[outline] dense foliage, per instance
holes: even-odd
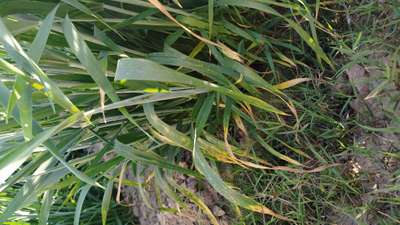
[[[145,194],[148,183],[159,186],[170,198],[180,201],[174,193],[179,193],[196,202],[214,225],[219,223],[202,200],[176,188],[172,177],[177,173],[207,181],[213,188],[230,203],[233,211],[239,208],[273,217],[275,222],[300,220],[291,207],[270,206],[244,194],[228,182],[238,182],[221,177],[221,172],[227,164],[241,171],[274,171],[283,176],[319,172],[331,166],[331,162],[316,152],[309,138],[310,123],[318,121],[330,128],[328,133],[323,133],[328,139],[340,133],[340,124],[330,117],[322,115],[312,107],[305,107],[303,103],[318,104],[319,96],[307,95],[299,89],[288,94],[287,89],[311,80],[318,86],[318,74],[330,73],[336,69],[330,58],[334,51],[328,48],[331,40],[338,40],[334,31],[335,13],[328,10],[330,3],[306,3],[302,1],[244,0],[173,1],[143,0],[82,1],[74,0],[5,0],[0,2],[0,108],[1,112],[0,131],[0,221],[26,221],[31,223],[50,224],[118,224],[130,222],[128,213],[113,197],[122,185],[135,186]],[[136,181],[126,179],[123,172],[130,168],[136,176]],[[188,151],[191,155],[188,168],[180,165]],[[317,133],[326,127],[317,125]]]

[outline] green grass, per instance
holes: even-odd
[[[325,74],[319,82],[313,85],[295,87],[286,92],[288,96],[298,96],[302,105],[308,108],[297,107],[302,113],[302,123],[304,127],[299,133],[299,141],[287,139],[286,143],[298,148],[310,150],[313,158],[325,162],[333,163],[341,160],[347,155],[361,155],[372,158],[376,154],[376,149],[367,149],[356,145],[354,139],[361,122],[353,113],[349,104],[357,95],[340,92],[335,88],[336,84],[342,82],[339,78],[347,76],[344,71],[357,63],[369,67],[376,67],[387,74],[386,80],[381,91],[388,87],[388,83],[396,80],[399,73],[396,67],[386,68],[382,61],[374,61],[370,57],[378,51],[383,52],[394,62],[398,64],[398,13],[399,5],[394,0],[383,3],[357,1],[351,4],[343,3],[329,6],[329,11],[337,11],[341,16],[336,19],[336,23],[331,23],[335,34],[330,40],[330,44],[336,52],[332,54],[340,69],[332,76]],[[299,224],[348,224],[338,219],[345,216],[351,218],[358,224],[397,224],[399,220],[396,185],[383,196],[374,196],[374,200],[365,205],[360,202],[360,196],[368,195],[369,191],[360,185],[365,177],[357,177],[345,176],[342,172],[342,166],[316,174],[297,175],[285,172],[270,173],[262,171],[244,171],[240,169],[234,170],[233,174],[240,177],[236,181],[245,193],[254,193],[264,201],[269,203],[273,202],[272,209],[288,208],[292,215]],[[279,221],[271,221],[266,217],[249,212],[244,219],[244,224],[280,224]],[[360,126],[366,130],[378,132],[386,132],[395,131],[387,128],[377,129],[368,126]],[[366,212],[373,214],[370,221],[356,218],[360,215],[365,215]],[[376,213],[384,208],[388,210],[386,215]],[[391,176],[393,180],[398,179],[398,172],[394,172]],[[334,211],[339,212],[340,217],[331,217]],[[387,154],[392,155],[391,150],[387,148]],[[366,123],[365,116],[361,119]],[[398,120],[395,115],[392,120]],[[351,20],[347,23],[346,17]]]
[[[0,2],[0,197],[0,222],[11,221],[34,224],[136,224],[128,208],[115,201],[118,183],[135,186],[144,197],[147,183],[141,183],[140,167],[150,171],[155,184],[183,206],[181,198],[195,202],[214,224],[219,223],[201,199],[172,180],[173,173],[180,173],[209,183],[226,201],[226,212],[236,216],[237,224],[327,224],[332,210],[354,217],[367,206],[372,209],[381,203],[355,207],[350,203],[364,193],[356,178],[344,176],[341,167],[336,165],[345,154],[359,152],[352,141],[352,130],[360,125],[351,113],[349,102],[356,96],[338,92],[332,88],[339,77],[344,76],[345,70],[355,64],[383,66],[369,59],[371,48],[382,49],[392,56],[394,67],[386,68],[388,82],[398,82],[398,28],[400,17],[399,5],[394,1],[380,4],[359,1],[349,4],[345,1],[322,2],[251,0],[167,1],[117,0],[113,1],[73,0],[56,1],[6,0]],[[392,224],[398,217],[398,197],[379,200],[388,201],[393,213],[381,217],[381,224]],[[131,181],[119,176],[125,164],[135,169],[137,180]],[[192,155],[192,165],[186,168],[179,165],[186,151]],[[326,168],[314,173],[306,172],[316,168]]]

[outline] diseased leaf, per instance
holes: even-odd
[[[187,198],[192,202],[198,206],[202,211],[209,219],[212,225],[218,225],[220,224],[217,219],[209,208],[204,202],[197,194],[193,192],[189,189],[182,185],[178,185],[173,179],[168,179],[168,182]]]
[[[216,191],[227,199],[233,203],[249,210],[273,216],[283,220],[290,221],[289,219],[276,213],[268,208],[259,203],[252,199],[236,191],[230,187],[224,182],[215,169],[211,168],[202,153],[199,147],[197,140],[196,132],[195,130],[195,134],[193,148],[193,158],[196,168],[200,173],[204,175],[206,179],[214,189]]]
[[[312,80],[308,78],[297,78],[295,79],[294,79],[280,83],[281,84],[274,85],[275,88],[282,90],[289,88],[301,83],[306,82]]]

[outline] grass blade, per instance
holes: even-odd
[[[111,202],[111,200],[114,182],[112,177],[112,179],[109,179],[104,193],[102,202],[101,206],[101,210],[102,224],[105,225],[107,224],[107,216]]]
[[[94,37],[98,39],[108,46],[111,49],[117,52],[123,53],[123,50],[111,39],[106,35],[106,33],[100,30],[95,26],[94,27]]]
[[[100,63],[95,57],[75,27],[70,19],[67,15],[63,23],[63,27],[64,33],[68,43],[71,48],[72,52],[76,55],[80,62],[84,65],[86,69],[93,79],[107,95],[113,102],[119,101],[119,98],[114,89],[111,83],[107,78],[104,69],[103,71]],[[144,133],[150,138],[153,139],[147,132],[140,127],[125,108],[120,108],[119,110],[129,121],[140,129]]]
[[[164,178],[164,176],[162,172],[159,168],[155,168],[155,181],[157,185],[158,186],[162,187],[162,191],[170,198],[177,202],[179,207],[185,207],[186,205],[178,194],[179,193],[176,193],[174,189],[172,189],[169,183]]]
[[[255,139],[269,152],[273,155],[283,160],[298,166],[304,166],[301,163],[296,160],[293,159],[279,152],[274,149],[268,144],[258,135],[256,135]]]
[[[131,80],[154,81],[172,83],[185,84],[191,86],[197,87],[219,92],[220,93],[231,97],[239,101],[242,101],[267,111],[283,115],[286,114],[267,103],[255,97],[251,96],[219,86],[215,84],[189,76],[185,74],[176,71],[160,65],[152,61],[146,59],[130,58],[125,59],[118,60],[118,62],[115,80]]]
[[[32,90],[28,82],[24,80],[21,76],[17,75],[13,93],[13,94],[9,96],[15,96],[19,110],[20,116],[20,121],[24,136],[26,140],[28,140],[32,139],[33,135],[32,134]],[[7,109],[10,110],[9,114],[12,109],[12,107],[11,107]],[[9,103],[12,102],[11,98]]]
[[[102,188],[105,188],[102,186],[97,182],[93,179],[88,176],[77,169],[64,160],[58,153],[49,148],[48,151],[66,168],[79,179],[84,182],[90,185],[95,186]]]
[[[72,225],[78,225],[81,223],[79,223],[82,210],[83,204],[88,193],[91,187],[91,185],[86,185],[81,189],[80,193],[76,207],[74,215],[74,224]]]
[[[324,52],[317,41],[312,38],[304,29],[293,20],[289,19],[282,15],[277,11],[266,4],[257,1],[251,0],[241,1],[243,0],[221,0],[217,2],[220,5],[225,5],[245,7],[265,12],[272,15],[280,17],[286,21],[292,29],[294,29],[299,35],[306,43],[308,45],[313,49],[317,56],[321,58],[329,65],[334,66],[329,58]]]
[[[194,177],[201,178],[199,174],[192,170],[183,168],[172,163],[170,163],[163,158],[157,154],[151,151],[142,151],[121,143],[117,141],[115,141],[114,147],[117,153],[122,156],[134,162],[139,162],[143,164],[151,165],[156,166],[162,168],[173,170],[181,173],[189,175]]]
[[[53,202],[53,196],[54,192],[53,190],[50,190],[46,191],[43,197],[43,201],[40,209],[39,220],[39,225],[44,225],[48,224],[48,220],[50,212],[51,207]]]
[[[22,74],[17,75],[13,95],[10,96],[9,105],[7,109],[9,115],[13,107],[13,99],[18,98],[18,105],[19,109],[22,128],[25,136],[26,140],[30,140],[32,137],[32,89],[27,81],[22,78]],[[46,44],[53,22],[58,6],[58,4],[49,14],[43,22],[29,50],[28,54],[35,63],[38,63]],[[19,71],[12,70],[18,74],[19,74]]]
[[[59,5],[57,5],[48,15],[41,24],[38,32],[36,36],[29,49],[28,54],[35,63],[38,63],[40,59],[45,48],[46,43],[51,30],[56,13],[58,9]]]
[[[283,220],[290,221],[289,219],[276,213],[268,208],[264,206],[252,199],[236,191],[227,185],[218,174],[215,169],[211,168],[203,155],[200,150],[197,141],[196,130],[195,133],[193,148],[193,158],[196,169],[206,177],[206,179],[214,189],[220,194],[230,201],[240,206],[249,210],[273,216]]]
[[[68,173],[67,170],[62,169],[54,172],[48,175],[36,177],[36,179],[32,180],[28,180],[18,192],[13,199],[8,205],[6,209],[4,210],[2,215],[0,215],[0,222],[4,222],[14,214],[20,209],[31,204],[37,200],[37,196],[47,191],[50,186],[58,182],[63,177]],[[47,167],[48,163],[43,163],[39,169],[35,171],[34,175],[42,173],[46,169],[50,169]]]
[[[107,23],[104,20],[104,19],[95,13],[83,4],[81,3],[77,0],[62,0],[62,1],[83,12],[84,13],[93,17],[96,19],[108,28],[124,39],[124,37],[116,30]]]
[[[80,113],[76,113],[63,121],[63,122],[36,135],[33,139],[28,142],[19,145],[14,148],[1,158],[0,159],[0,185],[15,171],[20,167],[31,154],[33,150],[47,140],[56,133],[70,126],[80,120],[83,115]]]
[[[202,131],[206,125],[207,121],[211,111],[214,101],[215,95],[213,94],[209,94],[205,100],[204,98],[204,101],[201,107],[199,112],[197,113],[196,120],[196,129],[200,131]]]
[[[100,113],[104,110],[104,111],[121,108],[121,107],[125,107],[144,104],[147,103],[157,102],[162,101],[175,99],[180,98],[190,98],[191,96],[206,93],[209,91],[202,89],[184,89],[186,90],[178,91],[172,91],[168,93],[154,93],[141,95],[130,98],[113,103],[104,106],[104,108],[96,108],[86,112],[87,117],[95,114]]]
[[[274,87],[280,90],[283,90],[294,86],[301,83],[306,82],[312,80],[309,78],[297,78],[295,79],[294,79],[280,83],[276,85],[274,85]]]
[[[164,122],[159,118],[155,112],[153,105],[150,103],[148,103],[143,106],[146,117],[149,122],[160,134],[156,132],[153,132],[153,136],[154,135],[161,140],[166,143],[183,148],[187,150],[192,151],[193,148],[191,139],[183,133],[178,131],[174,127],[170,126]],[[198,141],[201,149],[207,152],[208,155],[212,157],[221,161],[232,163],[236,163],[235,159],[225,151],[224,147],[225,147],[224,143],[218,140],[214,140],[211,142],[199,138]],[[250,158],[247,154],[235,147],[231,146],[232,150],[238,155]]]
[[[212,33],[213,29],[212,31],[214,20],[214,0],[208,0],[208,13],[209,29],[209,39],[213,38],[212,37]]]
[[[192,202],[199,207],[202,211],[208,218],[213,225],[219,225],[219,223],[215,216],[214,216],[212,212],[209,208],[204,202],[197,194],[193,192],[189,189],[182,185],[178,185],[173,179],[168,179],[168,182],[181,193]]]
[[[0,20],[0,42],[3,43],[4,47],[8,53],[8,54],[19,66],[23,70],[28,73],[33,77],[38,76],[43,83],[47,90],[50,98],[59,105],[73,113],[79,112],[79,110],[64,94],[57,86],[54,82],[47,77],[47,76],[29,56],[28,56],[20,45],[11,34],[1,19]]]
[[[149,2],[157,8],[166,16],[171,20],[178,25],[187,32],[198,39],[199,40],[210,45],[218,47],[226,56],[232,59],[242,62],[242,60],[239,54],[220,42],[217,42],[217,43],[205,38],[200,35],[197,34],[187,27],[174,18],[169,12],[167,8],[163,6],[159,0],[148,0]]]
[[[115,29],[120,29],[130,25],[136,22],[137,21],[144,19],[149,16],[153,15],[159,12],[157,9],[150,8],[132,17],[127,19],[122,22],[115,25],[114,26]]]

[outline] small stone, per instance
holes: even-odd
[[[218,206],[214,206],[212,209],[213,214],[218,217],[220,217],[226,214],[224,210],[223,210],[219,207]]]

